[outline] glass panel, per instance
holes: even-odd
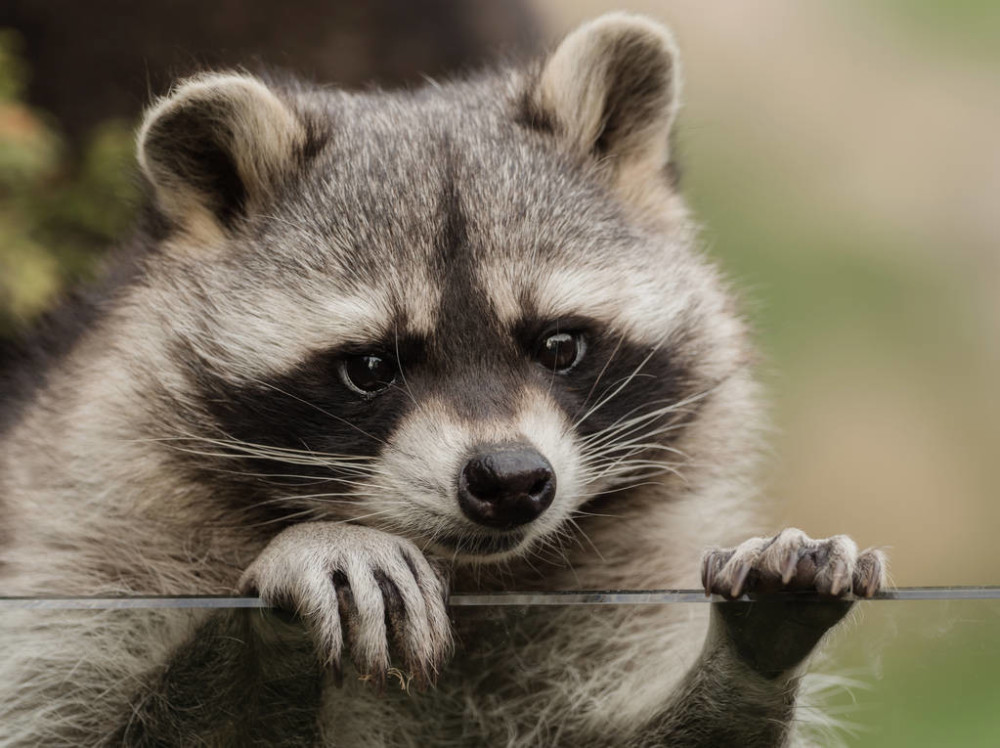
[[[856,624],[835,630],[824,652],[830,661],[822,669],[856,681],[856,685],[833,695],[831,712],[856,727],[846,741],[849,746],[884,748],[923,746],[1000,746],[1000,602],[996,600],[943,600],[862,604],[856,607]]]
[[[0,599],[0,673],[8,684],[17,674],[31,676],[8,704],[4,730],[48,722],[64,725],[74,713],[96,714],[94,704],[106,703],[120,715],[119,724],[101,729],[138,729],[131,707],[125,706],[141,684],[141,672],[166,655],[168,641],[179,636],[188,642],[174,653],[172,681],[164,688],[178,713],[224,729],[238,732],[246,693],[232,684],[263,684],[267,699],[254,701],[253,714],[272,713],[275,730],[317,710],[322,689],[311,645],[293,635],[300,628],[285,615],[259,609],[255,598]],[[837,628],[812,666],[801,698],[808,721],[836,720],[838,737],[848,746],[994,746],[1000,741],[1000,588],[903,589],[883,599],[859,603],[846,623]],[[701,615],[709,608],[700,592],[684,591],[532,594],[497,596],[454,596],[451,610],[456,626],[470,626],[482,636],[479,642],[462,641],[456,661],[443,672],[443,687],[419,694],[411,682],[409,696],[390,675],[384,702],[409,711],[415,703],[437,709],[451,672],[461,671],[461,657],[478,657],[486,649],[511,648],[503,667],[529,669],[537,662],[516,655],[532,651],[524,633],[546,619],[564,621],[567,612],[608,628],[608,646],[613,645],[615,632],[637,611],[663,611],[665,615]],[[247,643],[251,624],[269,640],[270,661]],[[21,698],[33,717],[21,723],[17,707]],[[157,708],[148,697],[134,713]],[[343,676],[348,690],[354,677],[349,665]],[[485,681],[483,694],[502,686]],[[44,649],[32,644],[46,640]]]

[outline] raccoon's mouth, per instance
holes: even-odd
[[[520,529],[499,533],[466,533],[452,532],[436,535],[433,542],[449,551],[465,555],[482,556],[487,556],[509,552],[521,544],[525,540],[526,531]]]

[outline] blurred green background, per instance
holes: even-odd
[[[716,5],[635,0],[627,8],[667,21],[676,30],[684,54],[686,106],[679,126],[685,189],[703,224],[709,248],[742,290],[765,352],[775,431],[765,487],[777,504],[773,528],[795,524],[816,537],[846,531],[864,545],[881,544],[890,552],[894,581],[899,585],[1000,584],[1000,492],[994,472],[1000,453],[1000,4],[979,0],[798,3],[788,0]],[[126,230],[137,200],[131,157],[133,117],[107,119],[78,133],[38,106],[25,103],[32,72],[20,33],[0,30],[0,333],[39,314],[65,286],[89,275],[106,247]],[[1000,745],[1000,609],[990,603],[864,605],[854,629],[836,635],[832,670],[849,669],[870,688],[855,690],[847,719],[859,726],[847,743],[859,746]],[[547,38],[555,39],[579,22],[620,6],[604,0],[551,0],[530,5]]]

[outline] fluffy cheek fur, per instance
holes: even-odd
[[[445,403],[434,398],[420,404],[400,425],[384,451],[376,477],[360,493],[357,511],[367,524],[409,537],[427,549],[453,556],[455,560],[485,563],[523,555],[539,544],[551,542],[565,532],[575,510],[589,497],[581,453],[567,417],[547,393],[529,390],[523,394],[514,415],[509,419],[489,421],[467,421],[457,418]],[[475,545],[474,538],[494,537],[498,534],[474,524],[462,514],[457,498],[457,478],[467,456],[479,446],[507,442],[527,442],[547,458],[555,471],[557,488],[553,503],[539,518],[528,525],[517,546],[502,551],[481,549],[474,553],[460,550]],[[457,548],[437,542],[444,537],[469,537],[469,544],[458,543]]]

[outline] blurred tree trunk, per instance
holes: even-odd
[[[524,0],[287,0],[280,2],[247,2],[236,0],[4,0],[0,5],[0,25],[16,28],[24,38],[23,56],[31,72],[27,101],[53,114],[64,132],[75,145],[95,125],[109,118],[134,118],[153,95],[163,93],[172,79],[199,69],[264,64],[285,69],[325,82],[351,87],[370,83],[391,86],[472,68],[503,53],[521,53],[534,47],[540,34]]]

